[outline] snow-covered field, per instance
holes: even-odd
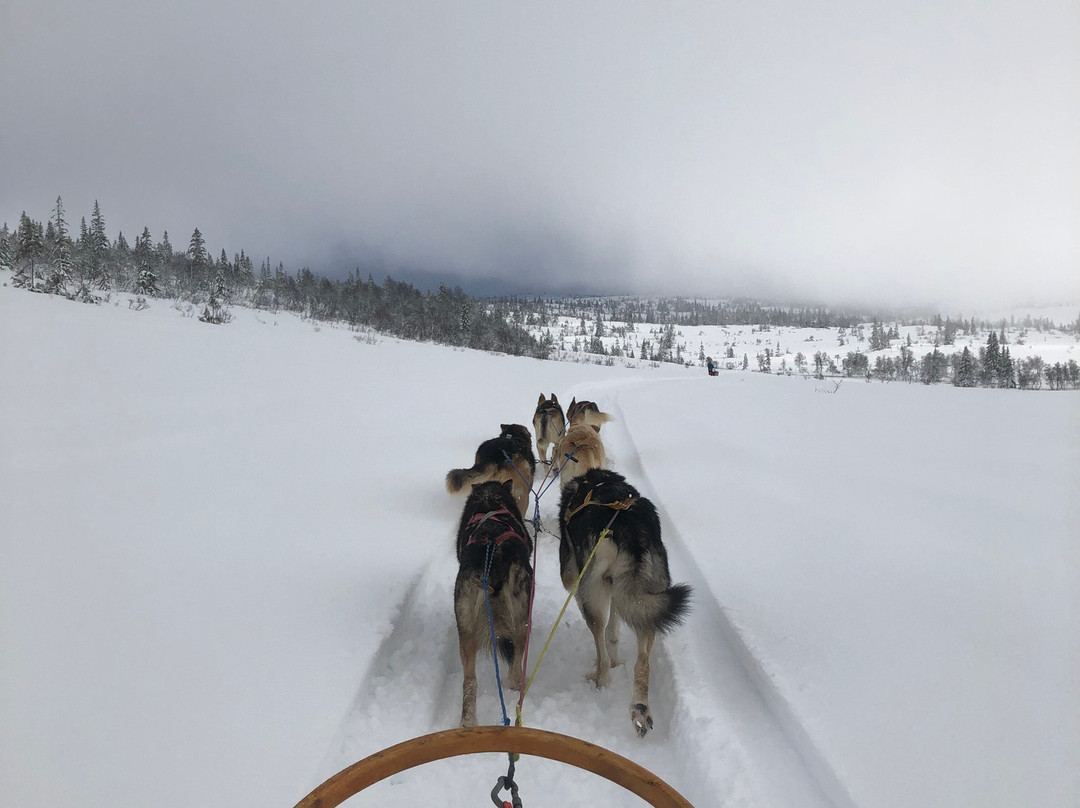
[[[851,351],[866,355],[872,368],[878,357],[894,359],[900,355],[901,346],[908,346],[917,361],[936,349],[948,356],[968,348],[976,357],[986,345],[989,332],[981,327],[973,333],[961,330],[950,345],[942,342],[942,328],[929,325],[911,326],[885,322],[886,331],[894,327],[898,335],[886,349],[870,350],[871,322],[853,328],[807,328],[776,326],[729,325],[679,326],[674,329],[675,346],[684,364],[704,366],[704,357],[713,357],[720,369],[742,369],[744,356],[750,369],[758,369],[757,355],[771,352],[771,373],[813,373],[815,353],[821,352],[840,368],[843,360]],[[1039,355],[1047,365],[1080,359],[1080,341],[1070,329],[1080,318],[1080,307],[1055,307],[1040,309],[1019,309],[1010,313],[995,312],[979,320],[993,325],[995,333],[1004,333],[1012,359],[1016,362]],[[559,316],[555,325],[529,328],[535,337],[551,336],[556,352],[563,360],[640,367],[651,364],[642,358],[642,343],[647,342],[654,353],[663,335],[664,325],[634,324],[630,331],[623,322],[605,321],[601,342],[607,355],[589,353],[596,323],[585,320],[583,335],[581,318]],[[1056,327],[1040,329],[1022,326],[1026,318]]]
[[[734,371],[715,378],[674,365],[636,369],[520,359],[404,342],[237,308],[227,326],[205,326],[161,301],[138,313],[122,299],[97,307],[0,287],[0,806],[290,807],[328,775],[393,742],[455,725],[460,709],[460,671],[452,618],[453,538],[461,503],[442,487],[448,468],[468,465],[477,444],[510,420],[528,424],[539,392],[594,399],[617,419],[603,428],[611,462],[660,507],[674,577],[696,588],[691,619],[654,650],[652,705],[657,730],[638,740],[629,722],[630,673],[622,666],[603,693],[586,685],[592,642],[574,606],[557,632],[524,706],[524,723],[598,742],[652,769],[698,806],[1061,806],[1080,806],[1080,398],[1074,393],[828,382]],[[456,758],[400,774],[361,793],[349,805],[485,805],[506,756]],[[522,758],[517,775],[526,806],[643,804],[608,782],[545,760]],[[543,641],[563,600],[554,537],[540,535],[535,643]],[[493,670],[481,663],[481,720],[500,722]],[[555,492],[540,503],[545,526],[554,528]]]

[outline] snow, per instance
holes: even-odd
[[[701,369],[543,362],[399,341],[237,307],[228,326],[208,326],[162,300],[137,313],[118,295],[99,308],[0,285],[0,641],[0,806],[290,806],[341,767],[410,737],[456,725],[462,682],[452,618],[453,537],[462,501],[447,494],[441,480],[505,422],[529,423],[539,392],[589,398],[616,417],[602,431],[610,462],[659,506],[674,577],[696,588],[692,618],[654,650],[651,708],[658,727],[642,741],[629,722],[630,672],[621,665],[603,693],[587,687],[592,640],[572,605],[524,704],[525,724],[597,742],[653,770],[698,806],[1080,806],[1080,408],[1076,394],[804,379],[734,371],[709,379]],[[483,754],[403,772],[361,793],[346,804],[484,805],[506,758]],[[637,805],[642,801],[588,773],[526,756],[517,766],[524,805]],[[563,602],[554,537],[540,534],[533,662]],[[481,659],[479,712],[486,723],[501,722],[493,672]],[[555,491],[540,503],[544,525],[555,528]]]
[[[799,353],[811,373],[814,369],[814,355],[819,352],[832,359],[839,369],[845,356],[853,352],[866,354],[872,369],[877,357],[895,359],[901,354],[901,346],[909,346],[914,358],[919,360],[936,349],[948,357],[967,348],[976,356],[986,346],[988,331],[957,333],[953,344],[942,344],[941,328],[930,326],[895,325],[900,339],[893,339],[889,348],[870,350],[868,341],[873,323],[865,323],[853,329],[738,325],[679,326],[674,329],[676,345],[682,346],[682,363],[704,367],[701,356],[712,357],[722,371],[740,369],[745,355],[750,369],[758,369],[756,357],[769,349],[771,353],[771,369],[774,374],[798,373]],[[623,333],[627,324],[616,321],[604,321],[605,336],[599,338],[608,354],[616,350],[616,356],[603,356],[587,352],[593,337],[581,334],[581,320],[561,315],[553,326],[531,326],[533,336],[551,335],[557,355],[563,360],[635,367],[644,367],[654,363],[642,359],[641,342],[647,339],[655,353],[663,330],[663,326],[635,324],[632,332]],[[1057,307],[1045,309],[1022,309],[1013,314],[1016,324],[1005,326],[1006,344],[1015,363],[1033,356],[1041,357],[1048,366],[1080,358],[1076,335],[1066,329],[1080,318],[1080,307]],[[1057,327],[1040,331],[1020,325],[1026,317],[1055,323]],[[1009,321],[1009,315],[998,312],[986,320],[996,332],[1000,330],[1002,320]],[[591,335],[595,322],[586,321],[586,328]]]

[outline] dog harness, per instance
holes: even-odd
[[[466,528],[470,533],[466,546],[474,544],[484,544],[493,543],[497,547],[510,538],[517,538],[528,550],[529,544],[516,528],[515,521],[511,512],[507,508],[503,507],[493,511],[474,514],[467,523]],[[505,528],[503,532],[493,537],[478,538],[477,534],[481,526],[489,520]]]
[[[589,489],[582,503],[567,512],[564,518],[567,523],[579,512],[590,505],[606,507],[618,510],[627,510],[636,502],[636,497],[632,495],[623,500],[616,501],[611,503],[597,502],[592,500],[593,489]]]

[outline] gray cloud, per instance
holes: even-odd
[[[749,4],[610,2],[313,2],[305,4],[229,0],[163,5],[132,0],[57,1],[10,7],[0,24],[0,218],[13,224],[22,209],[43,218],[59,193],[75,217],[100,200],[109,228],[133,236],[146,225],[181,245],[198,225],[212,246],[324,269],[374,266],[439,274],[489,288],[683,292],[712,295],[764,292],[821,299],[954,304],[1076,301],[1080,296],[1080,6],[1047,2],[877,4],[772,0]]]

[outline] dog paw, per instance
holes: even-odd
[[[642,703],[638,703],[631,706],[631,719],[638,737],[643,737],[653,728],[654,724],[648,705]]]
[[[594,684],[595,688],[598,690],[607,686],[609,681],[608,670],[601,671],[591,671],[586,675],[586,679]]]

